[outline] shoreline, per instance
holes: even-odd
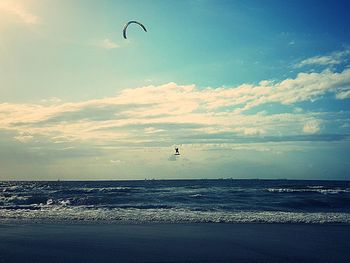
[[[273,262],[350,262],[350,225],[283,224],[249,223],[183,223],[121,224],[96,224],[96,222],[76,222],[72,224],[63,222],[27,223],[20,223],[16,220],[11,223],[0,222],[0,262],[8,263],[17,262],[143,262]]]
[[[214,222],[210,221],[206,222],[195,222],[187,221],[177,222],[155,221],[139,221],[111,220],[98,220],[68,219],[59,219],[55,220],[43,218],[0,218],[0,226],[23,224],[24,225],[131,225],[143,225],[148,226],[155,225],[290,225],[301,226],[305,225],[316,226],[346,226],[350,227],[350,223],[338,222],[327,222],[323,223],[303,222]]]

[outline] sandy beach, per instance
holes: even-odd
[[[0,262],[110,262],[252,262],[350,262],[350,225],[317,225],[295,224],[139,224],[96,224],[34,223],[9,222],[0,224]]]

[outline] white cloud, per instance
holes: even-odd
[[[333,57],[331,56],[318,56],[310,58],[304,60],[298,64],[298,67],[302,67],[308,65],[331,65],[340,64],[341,62],[341,60]]]
[[[345,89],[350,83],[350,68],[341,72],[324,71],[319,73],[300,73],[296,78],[284,80],[278,83],[264,82],[259,85],[244,84],[236,87],[226,88],[212,88],[200,89],[193,85],[179,85],[175,83],[170,83],[158,86],[147,86],[131,89],[125,89],[115,96],[98,99],[72,103],[65,103],[56,99],[39,104],[24,104],[4,103],[0,104],[0,129],[14,132],[18,140],[25,140],[24,134],[47,137],[53,142],[81,141],[99,144],[124,145],[174,142],[180,139],[203,141],[207,140],[218,141],[232,140],[232,135],[253,137],[258,135],[271,136],[287,135],[294,136],[303,133],[312,134],[320,131],[320,122],[313,120],[322,118],[322,113],[304,112],[298,108],[292,113],[285,113],[269,115],[265,112],[254,114],[246,114],[247,110],[266,103],[291,104],[298,102],[315,100],[327,93],[332,93],[341,98],[345,98]]]
[[[319,132],[320,130],[320,121],[318,120],[312,120],[305,123],[305,125],[303,127],[303,132],[309,134],[314,134]]]
[[[0,1],[0,17],[1,15],[2,14],[9,15],[16,19],[18,21],[25,24],[32,25],[39,23],[39,17],[33,14],[26,9],[25,6],[18,1],[10,0],[12,1]]]
[[[33,139],[33,136],[29,135],[20,135],[16,136],[13,138],[19,141],[24,143],[29,141]]]
[[[268,86],[272,84],[272,81],[267,80],[263,80],[259,82],[259,85],[262,86]]]
[[[294,113],[302,113],[303,111],[303,109],[299,107],[295,107],[293,110]]]
[[[239,128],[235,130],[239,131],[245,135],[249,136],[253,136],[260,135],[264,134],[265,132],[263,129],[259,128],[252,127],[249,127],[245,128]]]
[[[110,163],[113,165],[118,165],[122,163],[122,161],[118,159],[114,160],[110,160]]]
[[[319,65],[323,66],[328,65],[335,65],[343,63],[350,55],[350,48],[346,48],[345,50],[339,51],[334,52],[329,55],[321,56],[317,56],[306,59],[295,65],[296,68],[300,68],[306,66],[315,65]]]
[[[145,133],[149,133],[149,134],[153,133],[157,133],[165,131],[162,129],[157,129],[153,127],[147,127],[149,128],[145,128],[144,131]]]
[[[42,99],[41,102],[46,103],[59,103],[63,101],[59,98],[55,97],[50,97],[52,98]]]
[[[337,93],[336,96],[337,99],[342,99],[340,100],[350,98],[350,87],[348,90],[344,90]]]
[[[111,40],[107,38],[105,39],[100,42],[96,44],[96,46],[106,49],[112,49],[119,48],[119,45],[114,42]]]

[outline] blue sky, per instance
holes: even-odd
[[[70,1],[0,0],[0,179],[27,180],[88,179],[199,178],[254,178],[349,179],[350,89],[350,37],[347,1],[96,1]],[[122,38],[122,28],[128,20],[139,20],[148,28],[147,34],[135,25],[130,26],[127,41]],[[172,155],[174,145],[178,145],[182,154],[176,158]]]

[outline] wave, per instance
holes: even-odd
[[[350,224],[350,213],[309,213],[266,211],[261,212],[251,211],[223,212],[194,211],[183,209],[165,209],[161,208],[157,209],[140,209],[134,208],[122,209],[118,208],[112,209],[106,209],[102,208],[94,209],[88,209],[80,207],[75,207],[43,206],[37,209],[35,208],[23,209],[0,209],[0,218],[7,220],[12,219],[36,220],[73,221],[101,221],[139,223],[294,223],[317,224],[324,224],[335,223]]]
[[[4,192],[14,192],[20,190],[24,189],[23,188],[23,186],[19,185],[15,185],[11,186],[5,187],[1,190]]]
[[[318,187],[299,188],[271,188],[265,189],[266,191],[274,193],[309,193],[307,192],[313,193],[330,194],[349,193],[350,193],[350,188],[342,189],[340,188],[326,189],[320,186],[316,186]]]
[[[42,208],[39,205],[35,204],[33,205],[6,205],[1,207],[0,214],[0,218],[2,217],[1,214],[2,215],[1,211],[14,211],[19,210],[28,211],[35,210],[39,210]]]
[[[6,210],[8,215],[12,210],[23,214],[27,210],[33,210],[40,218],[43,209],[49,214],[54,212],[61,211],[64,218],[64,212],[74,208],[77,213],[88,213],[84,210],[99,211],[105,215],[112,211],[121,214],[131,211],[143,214],[147,217],[146,212],[161,213],[165,216],[165,211],[172,212],[171,216],[179,218],[181,213],[185,219],[194,217],[193,213],[202,212],[201,217],[214,221],[219,214],[229,222],[237,220],[237,215],[235,211],[254,211],[258,213],[265,211],[274,211],[302,213],[350,213],[350,182],[296,181],[249,181],[145,181],[125,182],[8,182],[0,183],[0,210]],[[156,219],[159,215],[151,215]],[[187,209],[185,214],[182,209]],[[263,221],[269,221],[262,217]]]
[[[21,196],[15,195],[12,195],[8,196],[0,196],[0,202],[9,203],[7,202],[12,202],[25,201],[29,199],[31,197],[29,196]]]
[[[189,196],[192,198],[194,198],[198,199],[206,197],[205,195],[201,194],[194,194]]]
[[[96,187],[82,187],[78,188],[66,189],[58,190],[54,191],[53,194],[70,195],[86,194],[103,193],[124,193],[135,192],[139,190],[138,188],[130,187],[104,187],[100,188]]]
[[[314,189],[321,189],[325,187],[321,185],[313,185],[311,186],[307,186],[307,188]]]

